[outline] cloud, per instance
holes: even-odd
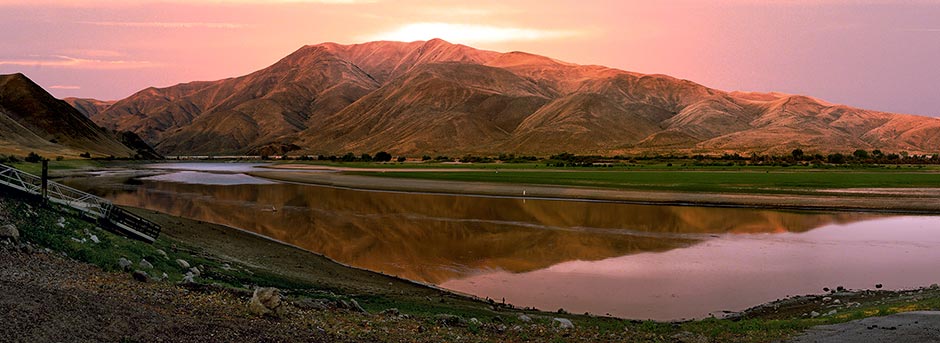
[[[76,90],[81,89],[81,87],[76,85],[53,85],[48,87],[50,89],[72,90]]]
[[[84,22],[76,22],[80,24],[99,26],[120,27],[132,27],[155,28],[202,28],[225,29],[236,29],[248,27],[247,25],[234,23],[214,22],[128,22],[106,21],[82,21]]]
[[[55,68],[80,69],[112,70],[150,68],[160,66],[160,64],[147,61],[108,60],[80,58],[58,55],[45,58],[19,59],[4,60],[0,59],[0,66],[44,67]]]
[[[451,42],[468,44],[479,43],[517,41],[531,41],[556,39],[582,35],[584,31],[568,30],[550,30],[516,27],[505,27],[485,25],[432,22],[422,22],[403,25],[393,30],[364,37],[365,40],[415,41],[436,38],[440,38]]]

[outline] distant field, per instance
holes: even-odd
[[[635,168],[630,170],[608,171],[587,170],[579,171],[546,169],[542,171],[530,170],[508,170],[496,172],[473,171],[457,172],[353,172],[349,174],[381,177],[455,181],[508,183],[593,187],[620,189],[671,191],[749,193],[805,193],[823,189],[867,188],[940,188],[940,173],[933,170],[915,168],[893,169],[835,169],[831,170],[779,168],[755,169],[746,167],[741,170],[690,170],[680,171],[658,170],[642,170]]]

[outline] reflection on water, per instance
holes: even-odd
[[[838,238],[852,234],[827,235],[829,228],[851,228],[862,224],[898,226],[882,220],[860,222],[882,216],[854,213],[803,213],[748,209],[632,205],[624,204],[375,192],[369,192],[282,183],[218,185],[192,184],[146,179],[131,183],[72,182],[76,185],[120,203],[241,228],[321,253],[344,263],[483,296],[510,301],[518,305],[644,318],[671,319],[706,315],[710,311],[741,308],[799,292],[817,291],[823,286],[832,286],[841,280],[823,277],[827,269],[857,262],[855,254],[884,253],[866,242],[846,245]],[[818,258],[842,263],[817,263]],[[813,254],[814,249],[827,249],[827,253]],[[786,280],[777,280],[773,275],[785,275]],[[861,281],[888,283],[885,279]]]

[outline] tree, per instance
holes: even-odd
[[[391,154],[385,151],[381,151],[377,153],[376,153],[373,159],[378,162],[387,162],[391,160],[392,158]]]
[[[853,154],[854,157],[861,160],[869,158],[869,153],[865,150],[861,149],[857,149]]]
[[[827,162],[833,164],[841,164],[845,163],[845,156],[840,153],[836,153],[834,154],[829,154],[827,158]]]
[[[432,159],[431,156],[427,155],[425,155],[422,157],[422,161],[427,161]]]
[[[406,157],[402,156],[400,156],[399,158],[398,156],[397,162],[402,163],[406,161]]]
[[[796,160],[802,160],[803,156],[804,158],[804,153],[801,149],[797,148],[792,151],[791,154],[794,158]]]
[[[880,158],[884,157],[884,153],[880,150],[878,149],[876,149],[872,151],[872,157],[881,159]]]
[[[27,162],[31,163],[35,163],[39,162],[43,160],[43,157],[39,155],[34,152],[31,152],[23,159]]]

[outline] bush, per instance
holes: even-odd
[[[24,159],[26,162],[33,163],[37,163],[43,160],[44,158],[34,152],[30,152]]]
[[[398,157],[397,162],[401,163],[406,161],[406,157],[402,156],[400,157]]]
[[[383,151],[381,151],[377,153],[373,159],[376,161],[381,162],[387,162],[391,160],[392,158],[391,154],[388,154],[390,153]]]
[[[91,158],[91,154],[89,152],[85,152],[78,155],[81,157],[84,158]]]

